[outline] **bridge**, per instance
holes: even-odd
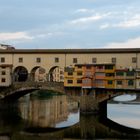
[[[106,108],[107,102],[107,100],[119,95],[123,94],[124,92],[117,91],[112,89],[97,89],[83,89],[83,91],[81,94],[81,88],[78,92],[77,96],[70,95],[65,90],[63,82],[31,82],[27,81],[29,82],[16,82],[11,86],[3,90],[1,89],[0,95],[0,99],[2,100],[6,100],[11,101],[16,100],[22,96],[23,96],[26,94],[30,93],[35,90],[40,90],[44,89],[54,91],[59,93],[63,93],[68,95],[68,98],[73,98],[71,99],[75,100],[80,103],[80,112],[84,114],[87,113],[99,113],[106,114],[107,110],[106,112],[107,106]],[[74,88],[73,91],[74,93]]]
[[[56,91],[54,92],[64,93],[64,88],[63,83],[59,82],[39,82],[41,83],[37,82],[15,82],[14,84],[7,88],[1,89],[0,95],[0,99],[9,100],[15,100],[26,94],[27,94],[35,90],[43,90],[41,89]]]

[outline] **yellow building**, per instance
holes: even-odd
[[[64,77],[64,86],[67,87],[75,87],[76,85],[76,75],[75,68],[73,67],[67,67],[65,68]]]
[[[113,64],[109,64],[105,65],[105,88],[115,88],[115,65]]]

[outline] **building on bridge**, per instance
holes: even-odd
[[[110,64],[115,64],[116,69],[126,69],[124,68],[131,69],[139,69],[140,67],[140,49],[138,48],[134,48],[130,49],[0,49],[0,66],[2,69],[2,65],[10,65],[12,66],[6,69],[10,69],[9,73],[6,73],[7,77],[8,75],[10,80],[11,78],[11,83],[15,82],[15,81],[19,82],[34,81],[40,82],[49,81],[59,81],[64,82],[63,78],[64,68],[69,67],[74,67],[76,63],[77,64]],[[112,86],[111,87],[115,86],[114,81],[112,84],[111,79],[106,84],[104,83],[101,84],[101,79],[99,78],[100,79],[96,79],[96,85],[101,86]],[[2,85],[0,82],[0,86],[5,86],[9,85],[7,80],[2,79],[2,77],[0,77],[0,81],[2,81]],[[78,77],[78,83],[76,82],[75,84],[80,87],[80,81],[81,73],[79,73],[77,79]],[[113,71],[112,74],[110,74],[104,74],[107,76],[110,78],[110,75],[111,75],[113,79]],[[96,76],[99,77],[101,73],[100,72],[96,72]],[[139,79],[137,78],[137,82],[139,82]],[[102,66],[98,66],[99,68]],[[104,78],[104,75],[102,72],[103,76]],[[121,82],[117,82],[120,83],[121,85]]]
[[[65,72],[64,85],[66,87],[74,87],[91,88],[114,88],[115,84],[115,78],[114,80],[115,70],[115,64],[76,64],[74,68],[67,68]],[[69,72],[69,69],[71,69],[74,71]]]
[[[116,89],[140,89],[140,70],[136,69],[124,68],[126,69],[117,69],[115,64],[108,64],[102,63],[104,64],[77,64],[73,67],[69,67],[65,69],[65,75],[64,86],[67,88],[72,87],[85,89],[96,88]]]

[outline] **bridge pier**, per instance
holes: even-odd
[[[98,100],[97,101],[96,96],[95,89],[82,89],[82,93],[80,97],[80,112],[81,114],[92,113],[97,113],[99,109]]]
[[[99,109],[97,100],[96,100],[94,96],[90,95],[82,95],[80,98],[80,113],[84,114],[89,113],[97,113]]]
[[[110,94],[106,93],[107,91],[92,89],[82,89],[82,93],[80,97],[80,113],[83,114],[94,114],[98,113],[106,115],[107,109],[107,101],[110,97]]]

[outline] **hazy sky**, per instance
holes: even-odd
[[[101,48],[105,47],[114,48],[112,47],[140,48],[140,0],[0,0],[0,43],[10,44],[18,48],[33,48],[37,49],[46,48],[44,49],[53,48]]]

